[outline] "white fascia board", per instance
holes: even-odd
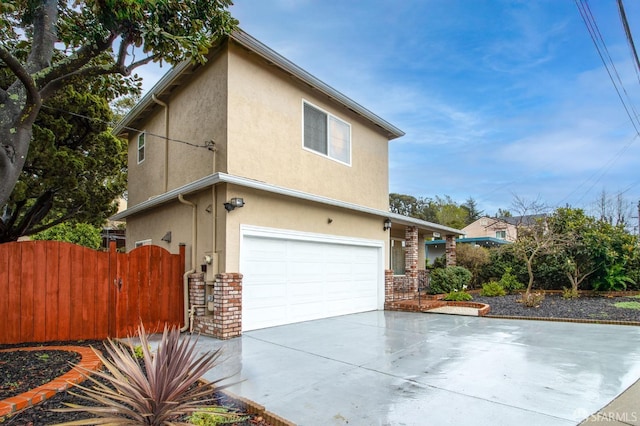
[[[238,176],[221,173],[215,173],[186,185],[145,201],[113,216],[110,220],[122,220],[129,216],[177,199],[179,194],[186,195],[220,183],[226,183],[276,194],[359,212],[390,219],[395,223],[441,232],[447,235],[465,235],[463,231],[453,228],[389,212],[312,194],[297,190],[282,187]]]

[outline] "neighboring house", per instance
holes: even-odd
[[[482,217],[467,226],[463,229],[467,237],[487,237],[512,242],[516,240],[517,236],[517,222],[511,220],[516,218],[506,217],[497,218],[487,217]]]
[[[405,275],[417,283],[418,269],[424,269],[424,242],[436,232],[446,236],[453,249],[453,239],[463,231],[388,212],[388,142],[403,135],[402,131],[319,80],[240,30],[211,48],[206,65],[183,63],[168,72],[116,127],[115,132],[129,140],[128,209],[113,218],[127,220],[127,250],[143,244],[155,244],[177,253],[179,243],[186,244],[189,271],[200,273],[191,275],[192,286],[202,280],[203,295],[191,300],[197,330],[224,338],[237,336],[241,331],[383,308],[394,275]]]
[[[506,217],[491,217],[485,216],[477,220],[463,228],[467,238],[480,237],[487,237],[512,242],[516,241],[519,227],[528,227],[537,220],[545,217],[545,214],[536,214],[534,215],[529,215]]]
[[[126,240],[125,221],[118,221],[108,220],[101,230],[102,241],[101,248],[108,248],[111,241],[115,241],[117,249],[122,250],[126,248]],[[118,199],[118,213],[124,212],[127,208],[127,201],[126,194]]]

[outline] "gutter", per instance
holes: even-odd
[[[189,299],[188,276],[196,272],[195,252],[197,245],[197,206],[195,203],[185,200],[182,194],[178,194],[177,197],[180,203],[187,205],[192,207],[192,244],[190,256],[191,258],[191,269],[187,271],[183,274],[183,294],[184,316],[184,325],[179,332],[183,332],[190,328],[191,324],[190,319],[194,313],[194,307],[189,308]]]

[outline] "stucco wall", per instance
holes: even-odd
[[[169,111],[168,141],[164,138],[166,130],[164,106],[155,105],[149,117],[136,123],[136,128],[146,132],[145,161],[137,165],[137,145],[139,132],[130,132],[129,137],[129,166],[128,170],[129,188],[129,205],[132,206],[165,192],[165,144],[167,144],[167,191],[176,188],[215,172],[226,170],[226,93],[227,55],[221,55],[212,59],[205,67],[201,67],[186,78],[188,82],[176,87],[170,94],[164,94],[157,98],[168,105]],[[216,145],[216,154],[203,147],[207,141],[214,141]]]
[[[384,210],[388,208],[388,141],[373,125],[367,124],[355,114],[308,87],[300,85],[295,79],[238,46],[232,43],[230,48],[229,69],[228,173],[251,178],[294,189]],[[304,149],[302,127],[303,99],[349,123],[351,127],[351,166],[333,160]]]
[[[240,244],[240,224],[248,224],[257,226],[314,233],[384,241],[388,240],[388,235],[382,228],[382,219],[364,214],[358,214],[346,210],[294,199],[288,197],[269,195],[263,192],[230,185],[227,189],[227,197],[242,197],[245,201],[245,206],[228,213],[227,218],[226,238],[227,242],[224,268],[229,272],[238,272],[239,266]],[[385,252],[385,268],[388,267],[389,253]],[[385,244],[385,250],[388,250],[388,244]]]

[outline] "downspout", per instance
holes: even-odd
[[[168,104],[158,99],[154,93],[152,93],[152,100],[159,105],[163,107],[165,112],[164,117],[165,124],[164,141],[164,191],[162,192],[167,192],[168,188],[168,165],[169,129],[169,109]]]
[[[195,252],[197,245],[197,206],[195,203],[185,200],[182,194],[178,194],[178,199],[181,203],[192,207],[192,246],[190,255],[191,257],[191,269],[186,272],[183,276],[183,292],[184,314],[184,326],[179,330],[183,332],[190,328],[190,319],[193,314],[192,309],[194,308],[189,308],[189,299],[188,276],[196,272],[196,263]]]

